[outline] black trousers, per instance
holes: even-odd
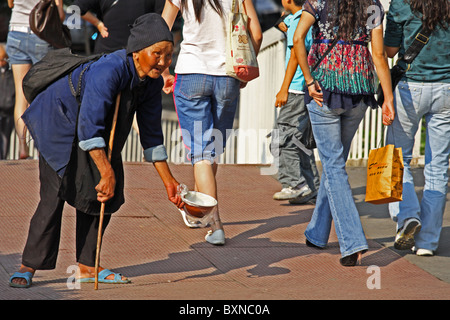
[[[10,115],[6,114],[6,115],[1,112],[0,113],[0,160],[5,159],[6,159],[9,150],[11,133],[12,133],[12,129],[14,128],[14,118],[12,112]],[[3,91],[1,94],[5,94]]]
[[[37,270],[47,270],[55,268],[59,249],[61,230],[62,215],[65,202],[58,197],[58,193],[61,182],[61,178],[47,163],[40,155],[39,162],[40,201],[36,210],[30,222],[29,232],[22,258],[22,264]],[[80,211],[76,210],[76,261],[87,266],[95,266],[95,261],[97,242],[99,220],[99,216],[88,215]],[[106,228],[110,220],[111,215],[105,215],[103,222],[103,233]]]

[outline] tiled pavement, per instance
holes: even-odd
[[[427,258],[416,256],[408,252],[397,251],[393,248],[394,224],[390,219],[385,205],[372,205],[364,202],[365,182],[365,168],[348,167],[350,182],[370,247],[369,251],[363,256],[362,265],[350,268],[339,265],[339,247],[333,230],[328,246],[324,251],[306,247],[303,232],[313,211],[314,205],[293,205],[272,200],[272,195],[281,188],[272,176],[262,175],[260,167],[249,165],[221,165],[218,172],[220,209],[227,239],[226,246],[216,247],[203,241],[207,229],[190,229],[185,226],[176,208],[168,201],[161,181],[152,165],[147,163],[129,163],[125,165],[126,187],[126,203],[113,217],[104,237],[101,259],[103,266],[122,273],[132,279],[132,283],[125,285],[99,285],[99,290],[94,290],[93,284],[83,284],[78,288],[70,281],[73,274],[75,242],[74,237],[74,210],[66,205],[58,262],[55,270],[37,272],[30,289],[17,289],[8,287],[9,276],[18,269],[29,221],[38,202],[38,174],[37,161],[0,161],[0,300],[186,300],[242,300],[249,301],[323,299],[366,300],[398,299],[402,300],[425,299],[450,299],[450,211],[448,204],[446,210],[440,248],[436,256]],[[193,180],[191,166],[171,164],[171,168],[176,179],[192,187]],[[415,175],[420,181],[421,169],[415,168]]]

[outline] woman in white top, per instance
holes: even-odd
[[[42,59],[48,51],[50,47],[48,43],[38,37],[31,31],[29,23],[29,16],[31,11],[40,0],[8,0],[9,7],[12,8],[12,14],[9,25],[9,30],[6,49],[9,57],[9,62],[12,68],[15,84],[16,99],[14,113],[15,129],[19,139],[19,159],[25,159],[29,157],[29,152],[26,140],[26,128],[21,117],[28,106],[28,103],[22,91],[22,80],[33,64]],[[64,21],[65,15],[63,8],[63,0],[55,0],[61,20]]]
[[[239,89],[244,86],[240,81],[226,75],[225,69],[226,53],[226,30],[228,22],[228,16],[232,8],[233,0],[167,0],[162,16],[171,29],[178,12],[181,12],[184,21],[183,30],[183,40],[180,45],[180,51],[175,69],[176,75],[173,88],[175,105],[184,142],[188,151],[188,156],[194,168],[195,190],[207,194],[217,199],[217,186],[215,176],[217,168],[216,157],[223,153],[226,141],[232,127],[235,113],[239,98]],[[252,0],[235,0],[242,1],[248,17],[248,28],[255,51],[258,53],[262,40],[262,32]],[[217,206],[211,224],[212,230],[205,237],[207,242],[217,245],[224,245],[225,237]]]

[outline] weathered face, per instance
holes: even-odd
[[[133,52],[133,58],[139,77],[144,78],[142,77],[148,76],[151,78],[158,78],[166,68],[170,66],[172,59],[173,50],[173,46],[172,42],[168,41],[161,41],[143,49],[137,52]]]

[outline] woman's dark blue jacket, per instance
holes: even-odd
[[[162,111],[161,92],[163,85],[163,78],[154,79],[147,77],[140,79],[135,69],[132,57],[123,49],[104,56],[87,67],[81,81],[81,103],[77,131],[80,148],[85,151],[105,147],[105,130],[108,126],[105,121],[115,105],[116,96],[125,89],[133,90],[137,87],[141,88],[140,94],[135,97],[136,113],[140,136],[141,144],[144,150],[144,156],[147,161],[156,161],[168,159],[163,142],[163,136],[161,124],[161,115]],[[42,156],[61,177],[69,161],[74,139],[79,104],[71,92],[67,75],[52,84],[35,98],[22,117],[34,140],[36,146]],[[86,65],[81,65],[72,72],[72,83],[76,86],[81,72]]]

